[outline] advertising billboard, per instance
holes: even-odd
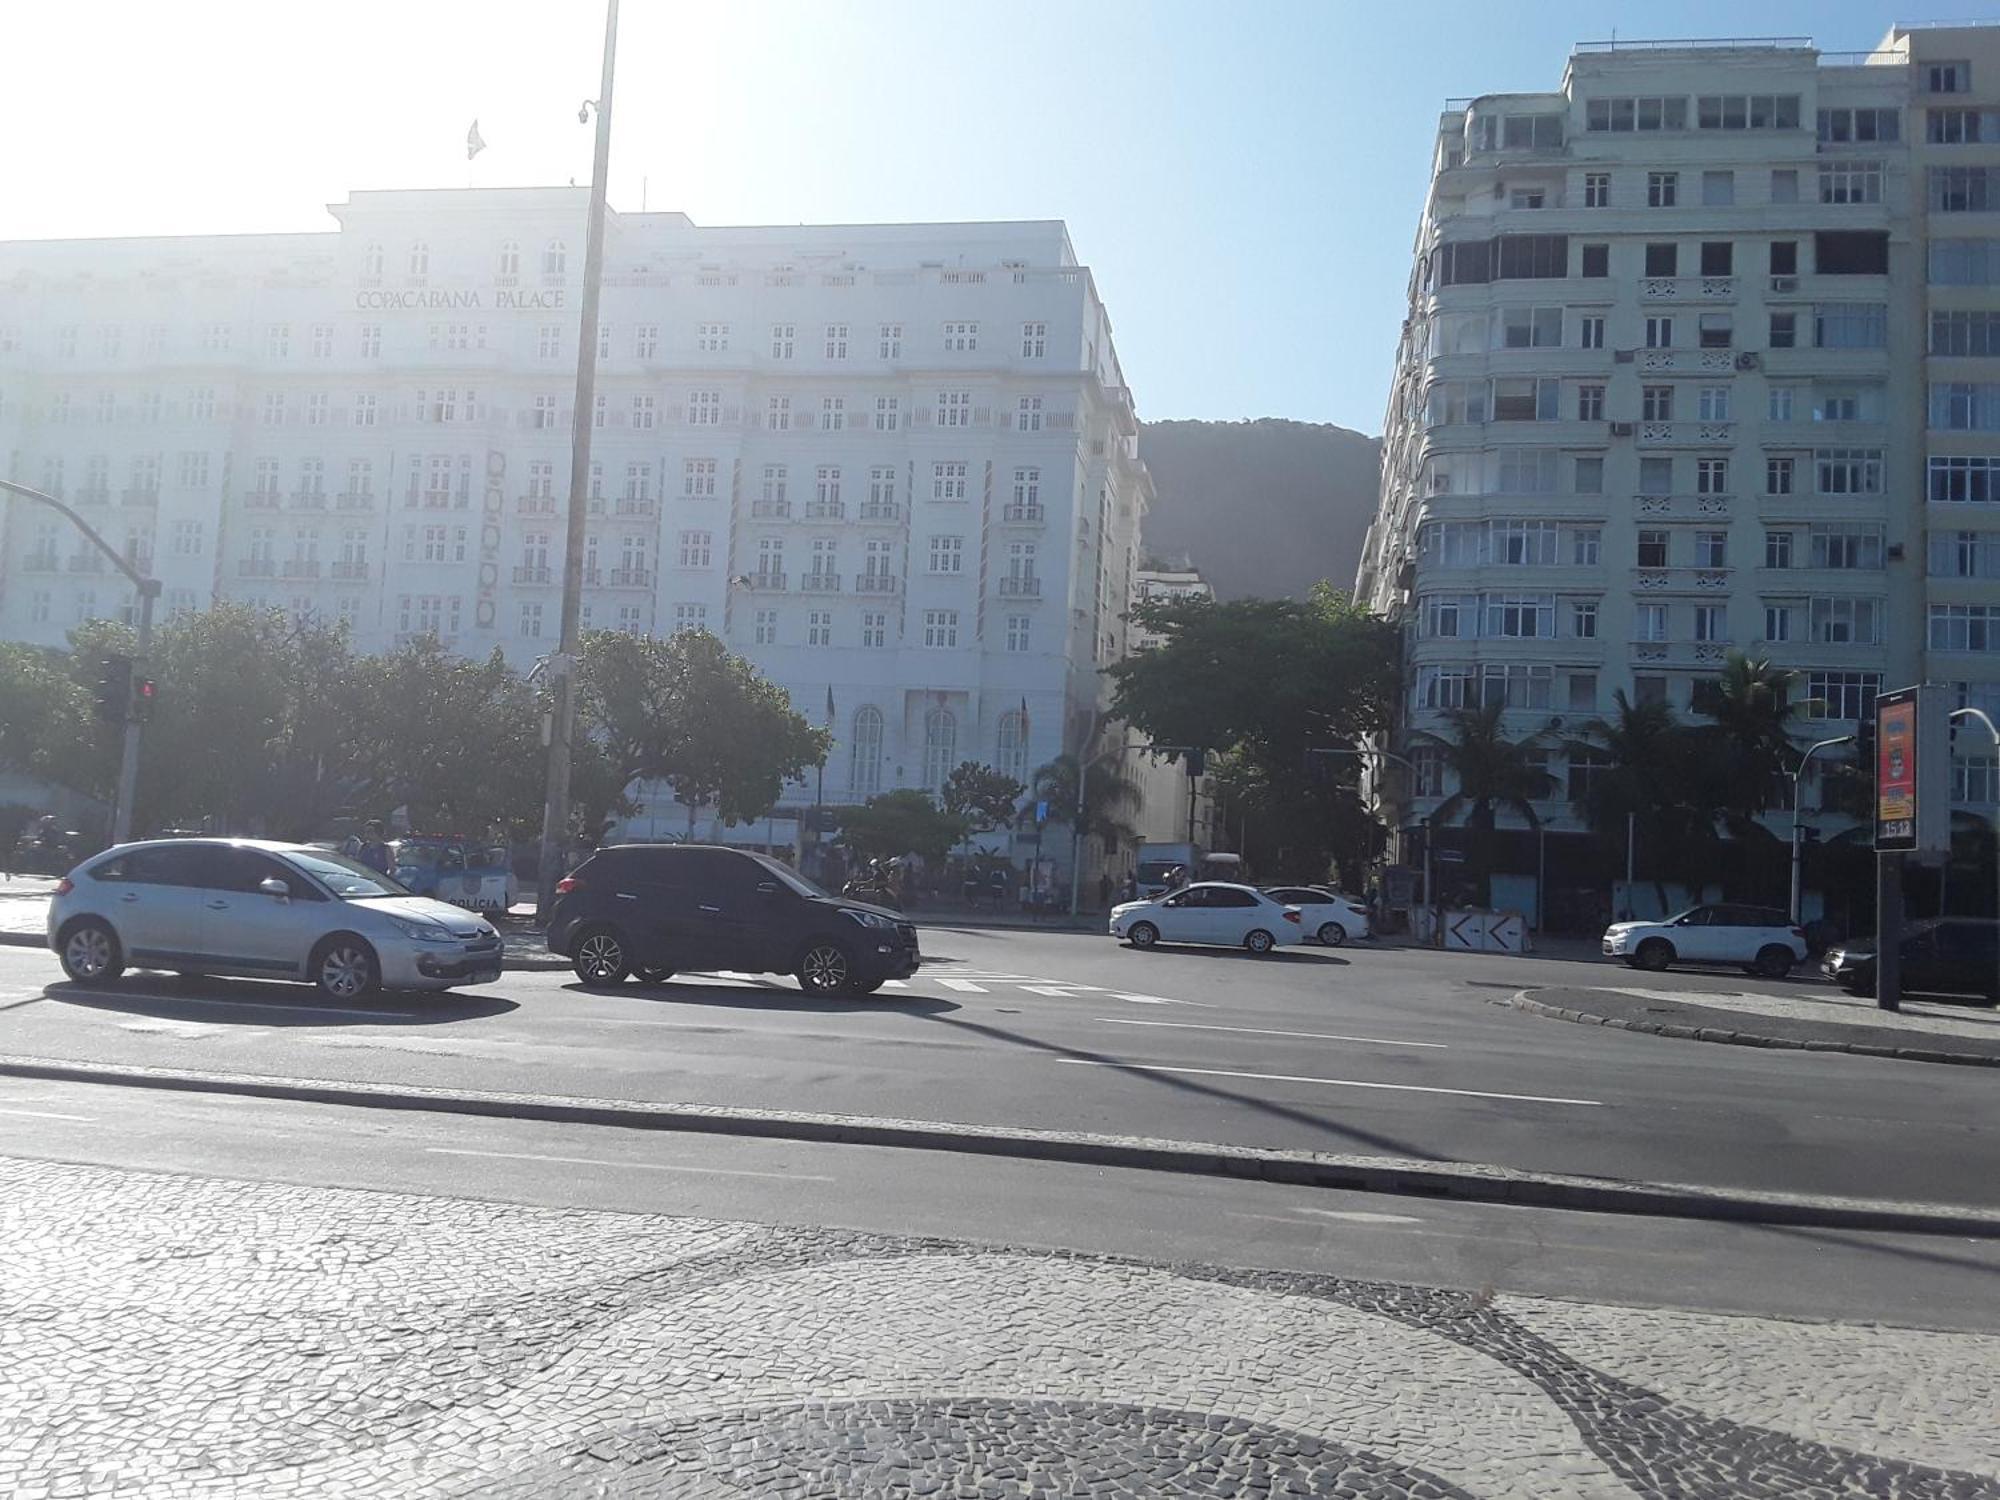
[[[1935,686],[1915,686],[1880,695],[1876,698],[1875,847],[1880,852],[1941,853],[1948,849],[1950,776],[1947,707]]]

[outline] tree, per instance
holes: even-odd
[[[1411,738],[1441,748],[1446,769],[1452,772],[1458,788],[1438,805],[1434,818],[1448,824],[1462,817],[1471,837],[1470,870],[1478,902],[1490,905],[1493,832],[1498,811],[1505,808],[1521,817],[1532,830],[1540,825],[1532,802],[1550,795],[1556,783],[1537,760],[1542,738],[1537,733],[1515,742],[1504,735],[1505,701],[1497,698],[1479,707],[1445,709],[1446,735],[1416,730]]]
[[[685,631],[663,639],[595,633],[584,641],[580,728],[599,744],[605,765],[626,783],[639,777],[667,779],[686,810],[691,833],[698,808],[713,805],[726,824],[755,820],[777,803],[785,785],[825,759],[832,737],[792,709],[787,694],[706,631]]]
[[[968,760],[953,769],[947,778],[942,797],[944,809],[949,813],[966,819],[971,830],[984,831],[1006,824],[1013,818],[1025,788],[1014,778],[991,766]]]
[[[358,801],[376,817],[406,806],[411,826],[419,831],[481,834],[490,824],[500,824],[512,837],[537,826],[543,788],[540,708],[535,693],[496,650],[482,662],[455,656],[433,637],[423,637],[387,655],[356,660],[345,699]]]
[[[1584,738],[1570,743],[1572,766],[1585,756],[1607,758],[1609,763],[1591,772],[1576,805],[1599,837],[1622,844],[1631,834],[1644,861],[1634,865],[1649,870],[1662,909],[1667,906],[1666,879],[1687,880],[1715,856],[1714,804],[1705,801],[1700,786],[1698,750],[1666,704],[1659,702],[1633,704],[1622,689],[1614,694],[1614,717],[1593,720],[1584,727]]]
[[[1143,808],[1143,789],[1111,757],[1093,761],[1083,782],[1083,833],[1098,840],[1108,851],[1136,841],[1137,834],[1128,817]],[[1049,819],[1075,828],[1079,796],[1079,759],[1066,753],[1037,768],[1033,774],[1033,799],[1049,803]]]
[[[1700,748],[1707,751],[1711,765],[1705,768],[1718,794],[1716,804],[1731,813],[1732,829],[1740,835],[1781,798],[1786,778],[1797,769],[1799,754],[1793,727],[1805,717],[1806,704],[1792,701],[1788,690],[1797,673],[1775,667],[1768,659],[1747,659],[1741,652],[1730,651],[1712,691],[1699,701],[1698,711],[1713,722],[1697,731]]]
[[[0,768],[98,795],[109,790],[107,757],[98,751],[90,692],[71,672],[63,653],[25,645],[0,644]]]
[[[841,839],[860,859],[891,858],[913,852],[927,860],[942,860],[965,835],[968,820],[941,808],[928,792],[910,787],[872,796],[863,807],[844,809],[841,815]]]

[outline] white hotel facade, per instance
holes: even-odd
[[[1360,598],[1405,622],[1409,727],[1437,730],[1448,707],[1503,698],[1510,732],[1551,731],[1555,747],[1611,708],[1614,691],[1668,703],[1685,719],[1731,648],[1798,670],[1801,693],[1826,705],[1818,734],[1847,733],[1878,691],[1928,679],[2000,717],[2000,26],[1895,29],[1868,55],[1822,54],[1803,41],[1597,44],[1577,48],[1556,91],[1453,100],[1440,122],[1385,428],[1381,497],[1357,579]],[[1539,811],[1557,834],[1581,830],[1572,802],[1596,767],[1588,755],[1551,749],[1557,791]],[[1988,746],[1963,734],[1954,787],[1963,806],[1990,814],[2000,779]],[[1419,774],[1394,815],[1407,832],[1451,791],[1435,752],[1417,751]],[[1537,850],[1523,838],[1500,900],[1533,902]]]
[[[608,216],[583,608],[585,627],[659,633],[702,626],[751,659],[817,724],[831,694],[837,744],[824,776],[828,803],[938,783],[961,760],[987,761],[1018,775],[1078,743],[1106,699],[1100,668],[1121,656],[1149,484],[1105,309],[1061,222],[702,228],[676,212]],[[524,668],[557,644],[586,192],[573,189],[357,192],[333,207],[334,232],[0,244],[0,458],[11,478],[59,494],[162,580],[167,612],[238,599],[346,621],[360,650],[380,650],[428,632],[467,656],[499,649]],[[17,501],[0,508],[0,633],[55,645],[80,621],[128,611],[132,591],[46,509]]]

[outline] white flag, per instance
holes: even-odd
[[[486,144],[480,134],[478,123],[475,118],[468,131],[466,141],[468,161],[472,159],[485,148]]]

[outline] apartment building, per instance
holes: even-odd
[[[1511,730],[1569,732],[1610,711],[1615,690],[1689,714],[1732,648],[1797,670],[1802,694],[1825,707],[1816,732],[1849,732],[1879,689],[1927,679],[1951,684],[1956,702],[2000,706],[2000,27],[1895,28],[1868,54],[1821,53],[1804,39],[1579,45],[1556,91],[1450,100],[1441,119],[1385,426],[1380,506],[1358,571],[1358,595],[1406,624],[1409,727],[1436,729],[1442,709],[1500,698]],[[1598,758],[1554,748],[1548,762],[1560,789],[1542,808],[1551,843],[1516,837],[1496,898],[1535,909],[1535,875],[1582,827],[1572,808]],[[1451,791],[1435,751],[1416,748],[1416,773],[1393,815],[1407,835]],[[1957,790],[1969,808],[1993,810],[1996,766],[1983,746],[1956,767]]]
[[[334,206],[328,233],[0,244],[0,461],[13,478],[63,497],[162,580],[168,612],[239,599],[346,622],[365,651],[432,634],[467,656],[499,650],[524,667],[556,646],[573,421],[594,423],[584,563],[584,627],[658,633],[705,627],[754,661],[817,723],[832,700],[837,743],[824,780],[829,803],[940,783],[961,760],[988,761],[1020,777],[1067,748],[1104,703],[1100,667],[1122,655],[1149,480],[1136,452],[1136,422],[1104,307],[1061,222],[701,228],[679,213],[609,215],[594,412],[572,412],[586,192],[557,189],[358,192]],[[130,591],[57,516],[19,502],[0,507],[0,633],[56,644],[80,621],[130,610]]]

